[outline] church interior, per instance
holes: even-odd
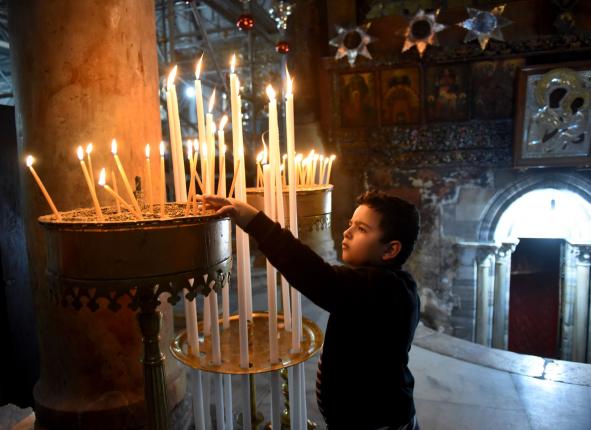
[[[227,217],[214,214],[201,197],[207,193],[247,202],[289,230],[330,265],[344,265],[341,244],[360,194],[374,189],[414,204],[420,215],[420,233],[404,269],[415,278],[421,313],[407,362],[414,379],[415,427],[381,427],[432,430],[541,429],[591,430],[591,2],[584,0],[165,0],[0,0],[0,339],[0,429],[76,430],[81,429],[330,429],[316,400],[316,377],[330,313],[290,286],[249,236]],[[390,356],[374,356],[365,338],[350,336],[348,353],[340,358],[353,376],[377,367],[384,376],[396,366]],[[385,329],[381,343],[393,341]],[[343,416],[369,412],[342,410]]]

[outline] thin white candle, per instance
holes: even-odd
[[[211,325],[212,347],[212,360],[214,365],[221,365],[221,348],[220,341],[219,320],[219,316],[218,299],[216,291],[212,289],[212,290],[208,296],[209,300],[210,310]]]
[[[54,203],[42,182],[40,178],[33,167],[34,159],[31,155],[26,157],[26,164],[35,180],[46,200],[58,222],[61,222],[62,220],[61,216]]]
[[[173,118],[175,122],[175,126],[174,128],[176,136],[175,141],[177,148],[176,154],[178,158],[178,171],[180,191],[180,202],[186,202],[187,196],[186,181],[184,159],[184,152],[182,148],[182,135],[179,115],[177,94],[175,84],[171,88],[171,94],[173,106]]]
[[[202,87],[200,77],[202,66],[203,58],[203,54],[197,63],[195,75],[196,76],[195,85],[196,112],[197,114],[198,136],[200,145],[201,144],[205,143],[206,139],[205,134],[206,133],[205,126],[205,121],[203,100]]]
[[[250,271],[248,269],[250,262],[244,252],[244,242],[249,240],[245,233],[240,229],[236,229],[238,295],[239,319],[240,363],[241,368],[249,368],[248,329],[247,321],[248,317],[247,289],[247,275]],[[244,155],[241,138],[241,106],[239,96],[239,87],[238,78],[234,72],[236,59],[234,54],[232,57],[230,79],[231,101],[233,148],[235,175],[233,181],[236,181],[236,198],[244,200],[243,189],[243,177],[242,173],[244,164],[243,159]],[[248,387],[243,392],[243,416],[250,417],[249,396]],[[245,419],[247,426],[250,421],[249,419]],[[246,379],[248,382],[248,377],[246,374]]]
[[[207,164],[207,194],[215,194],[215,133],[216,129],[212,113],[215,100],[215,90],[214,88],[208,106],[208,112],[206,116],[206,128],[207,150],[208,163]]]
[[[225,141],[224,128],[228,120],[227,115],[224,115],[220,121],[218,129],[218,139],[219,175],[218,190],[217,194],[223,197],[226,197],[226,171],[225,158],[226,148]]]
[[[140,215],[120,196],[106,184],[106,171],[104,167],[100,172],[98,184],[102,187],[111,195],[120,202],[122,206],[132,214],[136,219],[141,220]]]
[[[153,205],[152,182],[152,177],[150,163],[150,146],[148,143],[145,148],[146,162],[146,172],[147,182],[146,187],[149,210],[151,213],[153,210]]]
[[[116,139],[112,139],[111,151],[113,155],[120,174],[132,205],[137,213],[141,216],[141,210],[134,195],[122,164],[118,156],[117,151],[117,144]]]
[[[94,184],[95,183],[93,170],[91,154],[93,149],[93,143],[88,143],[85,150],[87,156],[88,166],[89,175],[90,177],[92,186],[95,191],[95,195],[96,193],[96,188]]]
[[[329,160],[327,175],[326,184],[330,184],[330,178],[332,167],[333,162],[336,158],[336,155],[331,155],[330,159]]]
[[[269,333],[270,359],[271,363],[276,363],[278,359],[277,303],[276,294],[277,272],[268,259],[266,262],[267,274],[267,291],[269,319]],[[276,219],[275,204],[275,184],[273,180],[273,173],[270,164],[263,165],[264,185],[264,212],[272,219]]]
[[[160,156],[160,217],[164,219],[165,213],[166,190],[165,179],[165,162],[164,158],[165,152],[165,147],[164,142],[161,142],[159,146]]]
[[[99,222],[105,221],[104,219],[99,202],[98,201],[93,183],[84,161],[84,152],[82,146],[77,147],[77,156],[80,162],[81,167],[88,187],[95,210],[96,215]]]
[[[176,138],[177,134],[175,129],[176,125],[176,121],[174,119],[174,113],[172,93],[172,87],[174,87],[174,82],[177,71],[177,66],[175,65],[169,75],[167,81],[166,93],[167,103],[167,108],[169,128],[171,154],[171,158],[173,171],[173,187],[176,201],[180,201],[180,179],[177,152]]]
[[[113,188],[115,193],[119,194],[117,181],[116,176],[113,169],[111,169],[111,176],[113,183]],[[121,211],[120,207],[120,203],[118,199],[115,199],[115,202],[118,215]]]

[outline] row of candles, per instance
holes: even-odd
[[[315,153],[312,149],[306,158],[299,152],[295,157],[296,187],[320,185],[325,185],[330,184],[330,177],[333,163],[336,158],[335,154],[325,158],[324,155]],[[258,188],[264,187],[264,178],[262,166],[268,163],[268,151],[264,142],[264,149],[258,153],[256,160],[257,169],[256,186]],[[286,164],[287,154],[283,154],[280,169],[282,186],[285,187],[287,183],[287,173]]]
[[[215,90],[210,99],[208,114],[204,113],[201,83],[199,78],[202,59],[197,64],[195,85],[197,120],[199,140],[188,144],[187,155],[189,160],[190,178],[188,190],[185,175],[184,153],[174,78],[177,70],[176,65],[168,77],[166,91],[175,200],[188,206],[197,198],[197,185],[202,193],[229,196],[235,191],[235,198],[246,202],[246,191],[240,84],[235,71],[235,55],[230,64],[231,117],[233,128],[234,175],[229,193],[226,193],[224,127],[229,119],[223,116],[216,130],[212,112],[215,99]],[[286,226],[286,211],[283,205],[283,186],[287,185],[289,193],[288,223],[293,234],[298,236],[296,192],[297,186],[329,183],[333,157],[323,157],[311,152],[306,159],[296,154],[295,146],[292,81],[288,74],[285,101],[287,154],[281,158],[279,147],[279,134],[276,93],[271,85],[267,87],[269,119],[269,154],[267,163],[257,163],[257,170],[261,169],[260,186],[264,187],[265,213],[283,226]],[[253,320],[250,266],[250,253],[248,236],[243,230],[236,229],[240,365],[244,368],[249,368],[248,322]],[[117,153],[117,141],[113,139],[111,149],[115,165],[123,182],[127,200],[120,195],[115,175],[111,169],[112,189],[106,182],[106,168],[100,171],[98,182],[115,200],[118,210],[122,207],[131,213],[137,220],[142,220],[142,212]],[[290,289],[286,280],[281,276],[285,330],[292,334],[292,352],[300,352],[302,331],[301,298],[295,289]],[[212,362],[220,366],[222,362],[220,344],[218,294],[213,290],[205,299],[203,322],[204,335],[212,337]],[[276,363],[280,360],[278,352],[277,299],[277,273],[275,268],[268,262],[267,275],[269,322],[270,362]],[[305,392],[302,366],[296,366],[292,371],[293,380],[290,384],[293,428],[304,428],[305,414],[297,413],[305,410]],[[78,147],[77,154],[98,220],[104,220],[94,183],[91,154],[92,143],[85,148]],[[192,353],[199,358],[199,336],[195,301],[185,300],[188,342]],[[57,219],[61,222],[61,216],[33,167],[33,157],[28,156],[26,163]],[[160,143],[160,216],[164,217],[165,198],[164,143]],[[154,205],[150,164],[150,146],[146,145],[146,174],[147,204],[151,212]],[[223,328],[229,328],[229,285],[222,289]],[[272,407],[275,412],[280,408],[279,380],[275,378],[272,393]],[[222,393],[222,378],[215,380],[216,403],[219,407],[228,393]],[[219,183],[215,191],[215,135],[217,130],[218,136],[218,153]],[[244,416],[250,416],[248,383],[246,379],[243,395]],[[203,399],[199,396],[196,418],[200,424],[204,422]],[[201,380],[199,374],[194,387],[201,393]],[[200,153],[201,177],[196,169]],[[231,385],[224,382],[224,392]],[[249,427],[249,420],[245,420],[245,428]]]

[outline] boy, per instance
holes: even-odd
[[[343,233],[342,260],[349,266],[332,266],[263,213],[243,202],[214,196],[204,196],[205,203],[216,209],[218,214],[229,215],[244,230],[257,240],[259,248],[292,285],[316,304],[330,313],[326,331],[324,347],[319,362],[317,381],[317,400],[329,430],[341,429],[370,430],[376,429],[417,430],[413,393],[414,379],[407,366],[410,347],[419,318],[419,300],[414,279],[400,268],[411,253],[419,230],[419,215],[414,205],[381,192],[366,192],[357,199],[357,206],[348,229]]]

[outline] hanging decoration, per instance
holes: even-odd
[[[250,6],[249,4],[250,0],[240,0],[242,4],[243,12],[238,18],[236,22],[236,26],[242,31],[249,31],[253,29],[255,24],[255,20],[250,11]]]
[[[337,36],[330,40],[329,44],[338,48],[335,55],[335,60],[339,60],[346,56],[350,66],[353,67],[356,61],[358,54],[372,60],[372,57],[367,47],[368,44],[373,42],[377,39],[368,34],[367,31],[369,28],[370,24],[347,29],[337,26]]]
[[[477,39],[483,51],[491,38],[497,40],[504,41],[501,29],[513,22],[501,16],[504,10],[506,5],[504,4],[495,7],[490,11],[485,11],[471,8],[467,8],[469,18],[457,24],[469,31],[464,38],[464,44]]]
[[[436,33],[444,30],[447,26],[436,21],[439,13],[439,8],[434,12],[426,13],[423,9],[419,9],[412,18],[410,18],[409,23],[404,32],[405,41],[402,50],[404,52],[415,46],[421,58],[428,45],[438,46],[438,43]]]
[[[276,51],[281,54],[287,54],[290,50],[290,46],[288,42],[284,40],[280,40],[275,46]]]
[[[293,2],[280,0],[278,1],[274,1],[272,6],[269,10],[269,16],[273,19],[280,34],[281,39],[277,43],[275,46],[275,50],[280,54],[287,54],[290,50],[289,42],[285,39],[285,34],[287,30],[287,22],[289,17],[293,12],[295,5]]]

